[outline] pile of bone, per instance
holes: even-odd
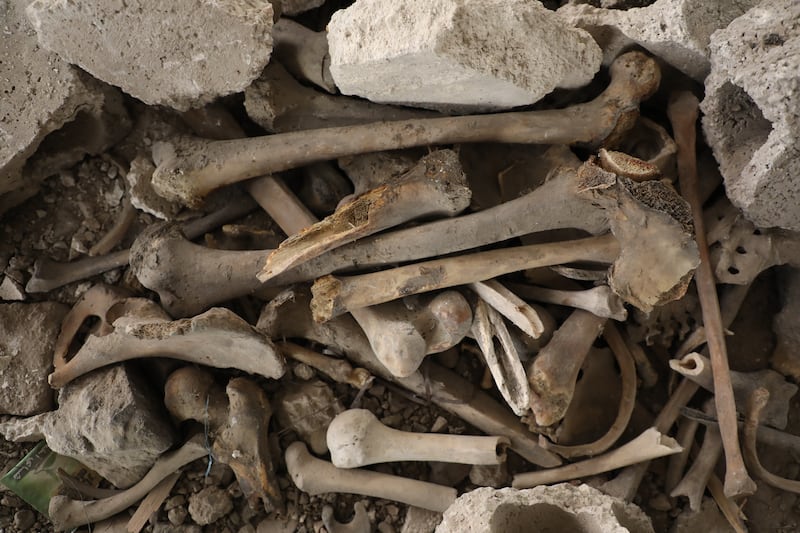
[[[532,524],[580,531],[653,531],[648,516],[632,504],[652,460],[670,456],[660,491],[687,498],[692,512],[711,506],[734,530],[743,531],[742,501],[764,484],[799,493],[798,485],[763,468],[756,453],[756,440],[799,449],[785,429],[795,386],[786,379],[800,380],[799,338],[788,305],[775,321],[778,347],[770,362],[775,370],[737,372],[729,369],[725,337],[753,283],[770,266],[800,266],[800,4],[793,1],[657,0],[644,8],[604,0],[602,8],[570,1],[555,11],[530,0],[361,0],[336,11],[338,1],[178,0],[171,3],[11,0],[2,4],[7,31],[0,36],[0,83],[10,83],[0,145],[0,215],[36,194],[46,179],[89,155],[108,154],[121,169],[125,198],[117,222],[86,257],[64,263],[40,256],[31,271],[3,278],[0,293],[20,300],[92,280],[70,311],[55,302],[0,304],[0,354],[30,354],[23,362],[13,360],[4,378],[0,410],[4,438],[19,442],[43,440],[56,452],[76,458],[116,488],[112,493],[64,477],[64,491],[50,500],[49,518],[59,531],[123,515],[128,532],[142,529],[161,506],[184,467],[209,462],[228,464],[251,508],[269,515],[258,531],[288,531],[298,523],[297,505],[287,506],[287,493],[360,494],[434,512],[402,531],[520,531]],[[439,407],[469,425],[468,435],[397,430],[361,407],[372,390],[393,391]],[[209,235],[262,208],[287,237],[270,249],[244,249]],[[405,461],[474,465],[449,486],[368,466]],[[320,516],[327,531],[372,531],[374,525],[360,503],[349,527],[336,522],[332,507]],[[93,278],[116,268],[126,271],[113,286]],[[202,525],[215,521],[190,505],[193,520]],[[679,511],[685,500],[666,500],[666,509]],[[669,362],[657,359],[650,347],[671,355]],[[152,222],[135,235],[135,220]],[[786,275],[795,295],[800,278]],[[333,388],[351,399],[346,410]],[[640,397],[661,394],[660,405]],[[703,138],[695,139],[701,110]],[[724,456],[724,478],[715,469]]]

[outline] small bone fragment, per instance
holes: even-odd
[[[142,501],[128,521],[125,528],[126,533],[139,533],[152,516],[157,513],[162,504],[166,500],[180,476],[181,472],[176,472],[165,478],[152,489]]]
[[[766,388],[771,391],[771,400],[764,410],[762,417],[764,423],[779,429],[784,429],[788,423],[788,417],[791,399],[798,391],[798,386],[790,383],[779,373],[769,369],[753,372],[744,372],[730,371],[731,381],[737,405],[744,405],[754,390],[761,388]],[[694,352],[685,356],[680,360],[670,360],[669,364],[671,369],[692,380],[708,391],[713,392],[714,386],[711,363],[707,358],[700,354]]]
[[[694,511],[698,511],[709,479],[712,474],[722,452],[722,442],[718,428],[708,427],[705,434],[699,451],[693,461],[692,465],[681,480],[670,493],[670,497],[686,496],[689,500],[690,508]]]
[[[613,352],[620,370],[621,390],[620,402],[617,416],[610,428],[604,435],[593,442],[587,444],[567,446],[549,443],[543,435],[540,436],[540,442],[544,441],[543,446],[566,458],[585,456],[591,457],[607,451],[620,438],[627,427],[633,412],[635,404],[637,383],[636,376],[636,368],[632,355],[617,328],[613,323],[607,322],[604,326],[603,336],[607,341]]]
[[[495,384],[506,402],[518,416],[522,416],[530,409],[531,393],[527,378],[518,353],[502,318],[495,309],[486,304],[483,299],[479,299],[475,305],[474,318],[471,331],[480,348]],[[495,344],[495,339],[499,340],[499,346]]]
[[[321,514],[321,518],[328,533],[372,533],[373,529],[363,502],[359,501],[354,504],[354,516],[347,524],[343,524],[336,521],[333,507],[329,505],[324,506]]]
[[[560,464],[560,459],[555,455],[542,449],[534,437],[513,413],[477,388],[454,373],[426,360],[419,371],[406,378],[394,377],[376,358],[365,335],[351,317],[339,317],[322,325],[315,322],[309,309],[310,293],[300,287],[292,287],[285,290],[264,307],[257,327],[272,338],[306,338],[335,348],[355,364],[365,367],[377,376],[393,382],[431,401],[485,433],[507,437],[513,449],[524,458],[535,464],[548,467]]]
[[[56,495],[50,500],[49,511],[49,517],[54,526],[56,531],[68,530],[84,524],[92,523],[112,516],[126,509],[144,497],[162,480],[187,464],[204,456],[208,453],[203,443],[203,436],[199,434],[191,438],[178,450],[165,454],[157,460],[150,471],[138,483],[116,495],[104,499],[89,501],[73,500],[65,496]]]
[[[711,264],[702,213],[702,204],[699,197],[695,150],[695,129],[698,116],[698,100],[691,92],[674,94],[670,101],[667,112],[672,124],[678,149],[678,173],[682,193],[690,204],[696,230],[695,237],[700,254],[700,264],[696,273],[696,283],[706,329],[708,346],[711,358],[716,408],[718,414],[726,461],[725,486],[725,495],[731,499],[755,493],[756,485],[748,475],[739,447],[736,411],[721,316]]]
[[[282,358],[275,350],[270,340],[229,310],[221,308],[212,309],[191,319],[182,319],[170,322],[163,319],[141,318],[126,316],[118,318],[114,323],[114,332],[102,337],[90,335],[85,344],[69,362],[54,371],[49,378],[50,385],[58,389],[77,377],[92,370],[118,362],[145,357],[168,357],[219,368],[235,368],[273,379],[282,376],[286,368]]]
[[[531,388],[531,408],[539,426],[550,426],[562,419],[571,401],[580,368],[593,343],[602,330],[607,320],[583,310],[575,310],[554,333],[549,343],[545,345],[527,369],[528,378]]]
[[[334,418],[327,431],[327,442],[331,455],[331,461],[337,468],[356,468],[378,463],[401,461],[432,461],[467,464],[500,464],[506,460],[505,448],[509,443],[508,439],[501,437],[455,435],[414,433],[396,430],[385,426],[370,411],[363,409],[351,409],[341,413]]]
[[[133,206],[129,197],[125,197],[123,204],[117,220],[109,231],[94,245],[90,249],[88,255],[93,256],[103,255],[108,253],[122,241],[137,215],[136,210]]]
[[[129,250],[125,249],[105,255],[87,258],[74,262],[62,263],[45,258],[38,258],[34,265],[34,272],[25,289],[27,293],[47,292],[72,282],[91,277],[128,264],[129,258]],[[255,208],[255,203],[248,200],[229,202],[221,209],[206,216],[184,224],[183,229],[188,238],[195,238],[220,225],[242,216]]]
[[[396,377],[406,377],[416,372],[426,355],[441,352],[459,343],[468,332],[472,323],[472,311],[466,299],[458,291],[445,291],[431,298],[426,297],[415,303],[396,301],[352,310],[351,314],[361,327],[368,339],[371,347],[379,361]]]
[[[470,288],[480,296],[482,300],[491,306],[515,325],[532,338],[539,338],[545,330],[544,325],[536,310],[520,298],[497,280],[488,280],[471,283]]]
[[[601,148],[598,153],[599,165],[605,170],[638,182],[654,179],[660,176],[660,170],[653,164],[631,156],[622,152],[608,150]]]
[[[464,210],[469,204],[471,192],[468,187],[456,153],[451,150],[438,150],[424,157],[407,173],[384,185],[367,192],[336,210],[332,215],[290,237],[268,256],[265,267],[257,276],[263,282],[298,264],[313,258],[331,249],[419,217],[432,216],[453,216]]]
[[[617,129],[629,127],[637,112],[639,102],[653,93],[658,84],[660,75],[655,61],[636,51],[621,55],[611,67],[611,83],[604,93],[592,102],[563,110],[484,115],[399,121],[287,133],[233,141],[208,141],[186,138],[172,142],[159,142],[153,144],[153,157],[158,166],[153,178],[153,185],[162,196],[196,206],[211,190],[253,177],[285,170],[310,163],[354,154],[432,144],[486,141],[528,143],[567,143],[597,145]],[[316,146],[315,150],[309,151],[307,146]]]
[[[315,369],[320,371],[335,381],[347,384],[357,389],[362,389],[374,379],[368,370],[361,368],[355,368],[345,359],[339,359],[323,355],[302,346],[286,341],[276,343],[277,348],[285,356],[308,365]]]
[[[455,500],[457,495],[456,489],[434,484],[366,470],[352,469],[341,469],[326,461],[318,459],[310,454],[303,442],[294,442],[286,449],[285,458],[287,469],[296,486],[301,490],[311,495],[333,492],[355,494],[387,499],[443,513]]]
[[[757,434],[761,412],[768,403],[770,394],[766,388],[759,388],[752,392],[748,403],[744,429],[744,452],[749,466],[759,479],[772,486],[793,493],[800,494],[800,481],[780,477],[766,470],[760,462],[757,452]]]
[[[634,439],[619,448],[600,456],[564,466],[540,471],[518,474],[514,476],[512,484],[513,488],[528,488],[543,484],[551,484],[598,474],[680,452],[681,448],[671,437],[664,435],[655,428],[651,427]]]
[[[598,316],[624,322],[627,318],[627,311],[621,298],[606,285],[600,285],[586,290],[559,290],[520,284],[510,284],[509,287],[518,295],[523,298],[552,304],[568,306],[588,311]]]
[[[661,175],[673,181],[676,177],[676,157],[677,147],[674,141],[667,131],[659,124],[645,117],[639,117],[636,124],[619,142],[614,144],[613,148],[647,162],[657,167]]]
[[[332,94],[337,94],[337,89],[330,71],[330,57],[328,51],[327,33],[323,32],[315,32],[288,18],[280,18],[273,26],[272,31],[274,56],[281,63],[297,78],[308,81]]]

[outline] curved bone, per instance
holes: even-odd
[[[102,337],[90,336],[84,345],[69,362],[57,369],[48,378],[52,387],[59,388],[81,375],[107,365],[136,358],[151,357],[167,357],[219,368],[235,368],[273,379],[282,376],[286,368],[282,358],[275,350],[270,340],[231,311],[221,308],[213,308],[208,311],[191,319],[181,319],[172,322],[123,316],[114,321],[114,332]]]
[[[528,368],[528,378],[531,388],[531,409],[539,426],[550,426],[562,419],[571,401],[580,368],[593,343],[604,327],[607,319],[582,310],[575,310],[554,333],[550,341],[539,353]]]
[[[322,372],[335,381],[350,385],[359,390],[366,387],[374,378],[366,368],[354,368],[346,359],[339,359],[323,355],[302,346],[289,342],[284,341],[276,343],[277,348],[285,356],[308,365]]]
[[[535,339],[539,338],[545,331],[545,326],[537,310],[522,300],[513,292],[497,280],[487,280],[470,284],[470,288],[480,296],[482,300],[491,306],[529,336]]]
[[[459,417],[484,433],[503,436],[510,440],[512,449],[532,463],[548,467],[560,464],[560,460],[556,455],[542,449],[534,437],[512,412],[459,376],[426,360],[419,371],[406,378],[394,377],[376,358],[363,332],[351,317],[340,317],[321,325],[313,321],[309,308],[310,295],[300,287],[293,287],[284,291],[264,307],[257,327],[273,338],[305,338],[333,347],[355,364],[362,366],[384,379],[394,382]]]
[[[633,357],[624,340],[616,327],[613,323],[605,323],[603,334],[613,352],[620,370],[621,391],[620,402],[617,416],[609,429],[604,435],[593,442],[585,444],[568,446],[553,444],[546,440],[545,436],[540,434],[540,442],[545,448],[553,451],[566,458],[572,458],[582,456],[594,456],[607,450],[620,438],[627,427],[633,412],[635,404],[637,383],[636,368]]]
[[[677,453],[682,450],[675,440],[651,427],[637,437],[626,444],[606,454],[579,462],[556,468],[514,475],[512,487],[519,489],[529,488],[539,485],[557,483],[563,481],[590,476]]]
[[[333,507],[329,505],[324,506],[322,510],[321,517],[323,523],[328,533],[372,533],[373,528],[368,516],[365,505],[361,501],[354,503],[354,517],[346,524],[341,524],[335,520]]]
[[[328,427],[327,436],[327,445],[330,450],[332,463],[339,468],[356,468],[378,463],[401,461],[432,461],[467,464],[500,464],[506,460],[505,448],[509,443],[508,439],[501,437],[450,435],[433,433],[426,434],[401,431],[386,427],[370,411],[363,409],[350,409],[337,415]]]
[[[114,225],[109,230],[89,251],[88,255],[91,256],[103,255],[108,253],[122,241],[136,218],[137,212],[131,202],[130,198],[126,197],[123,202],[122,208]]]
[[[113,496],[94,501],[73,500],[65,496],[57,495],[51,498],[49,506],[49,517],[56,531],[68,530],[85,524],[97,522],[114,515],[126,509],[147,495],[152,488],[165,478],[189,463],[206,455],[208,451],[204,448],[202,435],[198,434],[191,438],[178,450],[166,454],[159,458],[148,473],[135,485]]]
[[[435,484],[367,470],[337,468],[332,464],[312,456],[308,451],[305,444],[300,441],[290,444],[285,453],[285,460],[288,472],[296,486],[301,490],[311,495],[333,492],[364,495],[396,501],[434,511],[443,512],[455,501],[457,494],[456,489]]]
[[[189,205],[197,205],[205,195],[214,189],[253,177],[290,169],[310,163],[354,154],[426,145],[486,141],[500,142],[597,145],[614,132],[631,126],[641,100],[650,96],[658,86],[660,74],[655,61],[638,52],[620,55],[611,66],[611,84],[601,95],[591,102],[560,110],[409,120],[279,134],[236,141],[208,141],[186,138],[180,141],[153,143],[153,159],[159,165],[153,176],[153,185],[164,198],[177,199]]]
[[[670,497],[686,496],[689,500],[691,511],[699,511],[703,496],[709,479],[712,474],[722,452],[722,443],[720,434],[717,428],[710,427],[706,430],[700,450],[686,474],[670,493]]]
[[[427,297],[416,303],[398,301],[352,310],[352,315],[364,331],[377,358],[396,377],[406,377],[416,372],[426,355],[441,352],[459,343],[468,332],[472,322],[472,311],[466,299],[457,291],[445,291],[431,298]]]
[[[290,268],[319,255],[331,249],[419,217],[430,216],[452,216],[464,210],[469,204],[471,193],[456,153],[451,150],[438,150],[424,157],[409,171],[391,182],[367,192],[336,210],[332,215],[290,237],[267,257],[266,264],[258,276],[261,281],[266,281]]]
[[[787,425],[791,399],[798,391],[798,386],[790,383],[778,372],[768,369],[764,369],[756,372],[743,372],[731,371],[730,374],[734,395],[737,405],[744,406],[754,390],[762,387],[772,391],[770,401],[764,410],[763,417],[764,423],[783,430]],[[708,391],[714,392],[714,386],[711,363],[709,359],[698,353],[693,352],[687,355],[680,360],[670,360],[669,364],[671,369],[692,380]]]
[[[621,152],[601,148],[598,153],[599,165],[605,170],[638,182],[654,179],[660,176],[660,171],[658,167],[653,164]]]
[[[517,294],[524,298],[552,304],[568,306],[588,311],[598,316],[624,322],[627,318],[627,311],[621,298],[606,285],[600,285],[586,290],[559,290],[520,284],[510,285]]]
[[[736,411],[722,321],[704,225],[702,203],[700,196],[696,162],[696,126],[699,102],[691,92],[680,92],[671,97],[667,112],[672,124],[678,151],[678,169],[680,188],[690,205],[696,230],[695,238],[700,255],[700,263],[696,273],[696,282],[713,370],[714,396],[726,460],[725,487],[724,492],[727,497],[732,498],[753,494],[757,487],[748,474],[740,451]]]
[[[793,493],[800,494],[800,481],[783,478],[766,470],[760,462],[757,452],[757,434],[760,416],[761,412],[768,403],[770,394],[766,388],[760,388],[753,391],[748,401],[747,411],[744,429],[744,451],[748,465],[759,479],[772,486]]]
[[[316,32],[290,19],[281,17],[272,27],[273,51],[276,58],[282,63],[299,79],[308,81],[332,94],[338,91],[329,69],[330,61],[326,32]]]

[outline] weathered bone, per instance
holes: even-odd
[[[464,210],[469,204],[471,192],[468,187],[456,153],[451,150],[438,150],[424,157],[408,172],[387,184],[367,192],[341,207],[330,216],[290,237],[268,256],[264,268],[258,275],[260,281],[266,281],[290,268],[339,246],[419,217],[432,216],[452,216]]]
[[[548,344],[544,346],[527,370],[528,380],[531,387],[531,406],[536,422],[540,426],[551,426],[563,418],[571,401],[577,377],[584,360],[597,336],[601,333],[607,319],[582,310],[575,310],[555,332]]]
[[[321,519],[328,533],[372,533],[373,528],[363,502],[359,501],[354,504],[354,517],[346,524],[339,523],[335,520],[333,507],[329,505],[324,506],[321,513]]]
[[[150,490],[157,485],[160,481],[191,462],[204,456],[209,452],[205,448],[202,434],[197,434],[191,438],[178,450],[166,454],[159,458],[148,473],[135,485],[111,497],[93,501],[73,500],[65,496],[57,495],[51,498],[49,506],[49,517],[56,531],[65,531],[82,525],[96,522],[112,516],[126,509],[147,495]]]
[[[285,458],[287,469],[296,486],[301,490],[309,494],[314,495],[332,492],[364,495],[392,500],[434,511],[443,512],[455,501],[457,494],[456,489],[435,484],[367,470],[353,469],[341,469],[326,461],[320,460],[309,453],[304,443],[298,441],[292,444],[286,449]]]
[[[666,130],[659,124],[645,117],[639,117],[633,128],[617,143],[611,147],[656,166],[664,177],[674,181],[676,174],[676,158],[677,146]]]
[[[800,436],[795,435],[763,425],[760,425],[758,429],[758,438],[759,442],[782,449],[790,453],[796,457],[800,456]],[[715,416],[711,416],[692,408],[685,407],[681,409],[681,415],[687,418],[698,422],[706,426],[718,427],[718,422]],[[739,424],[740,429],[744,429],[744,423],[740,421]]]
[[[757,435],[761,411],[765,408],[769,401],[770,392],[764,388],[754,390],[749,399],[744,429],[744,452],[749,466],[757,477],[771,486],[793,493],[800,494],[800,481],[783,478],[766,470],[760,462],[757,452]]]
[[[451,435],[432,433],[426,434],[401,431],[384,426],[370,411],[363,409],[351,409],[338,414],[332,421],[327,432],[327,444],[331,454],[331,461],[337,468],[356,468],[378,463],[401,461],[432,461],[468,464],[500,464],[506,460],[505,448],[509,443],[508,439],[501,437]]]
[[[755,492],[756,486],[746,470],[739,445],[736,411],[721,317],[702,213],[702,204],[699,194],[695,149],[696,123],[698,116],[698,100],[691,92],[681,92],[671,98],[667,112],[672,124],[678,149],[678,173],[682,193],[690,204],[696,229],[695,236],[701,259],[696,274],[696,281],[712,364],[716,408],[720,422],[720,428],[726,460],[725,495],[731,498],[749,495]]]
[[[217,429],[223,426],[228,415],[229,402],[224,389],[216,382],[212,373],[203,367],[186,366],[173,371],[167,378],[164,388],[164,404],[171,415],[178,421],[195,420],[204,425],[212,435],[216,434]]]
[[[750,285],[726,285],[721,288],[719,299],[720,310],[723,327],[727,330],[732,324],[739,312],[749,291]],[[705,327],[701,326],[695,329],[683,342],[676,352],[678,356],[683,356],[693,351],[700,346],[706,343],[706,332]]]
[[[315,32],[290,19],[281,17],[272,27],[273,47],[273,52],[276,58],[282,63],[297,77],[310,82],[332,94],[336,93],[337,89],[329,69],[330,61],[328,50],[327,34],[323,32]]]
[[[277,349],[285,356],[308,365],[322,372],[333,380],[350,385],[357,389],[361,389],[367,386],[374,378],[366,368],[355,368],[346,360],[326,356],[304,347],[290,342],[276,342]]]
[[[664,435],[656,429],[651,427],[637,437],[626,444],[612,451],[600,456],[557,468],[518,474],[513,477],[512,487],[519,489],[529,488],[539,485],[557,483],[563,481],[590,476],[677,453],[681,451],[680,446],[671,437]]]
[[[658,167],[650,163],[621,152],[606,150],[601,148],[598,153],[599,166],[605,170],[638,182],[654,179],[660,176],[660,171]]]
[[[762,416],[764,423],[783,430],[787,426],[791,398],[798,392],[798,386],[789,382],[778,372],[768,369],[764,369],[756,372],[744,372],[730,371],[732,387],[737,406],[744,406],[754,390],[761,388],[766,388],[771,391],[771,400],[764,410]],[[671,369],[692,380],[708,391],[714,392],[714,386],[711,363],[707,358],[700,354],[693,352],[678,360],[670,360],[669,364]]]
[[[88,258],[73,262],[63,263],[44,258],[37,259],[34,265],[34,272],[25,289],[27,293],[47,292],[67,284],[100,274],[127,265],[129,260],[129,250],[125,249],[105,255]],[[220,209],[204,217],[186,223],[183,227],[184,233],[190,238],[195,238],[220,225],[240,217],[253,210],[256,206],[255,202],[243,197],[240,201],[230,202]]]
[[[690,508],[694,511],[699,511],[703,496],[709,479],[712,474],[722,452],[722,443],[720,434],[717,428],[707,427],[701,447],[689,469],[681,480],[670,493],[670,497],[686,496],[689,500]]]
[[[667,468],[664,477],[664,486],[665,492],[669,493],[676,487],[683,477],[695,441],[695,437],[700,426],[698,421],[683,417],[677,421],[677,427],[675,438],[678,443],[683,449],[683,451],[670,457],[668,461]]]
[[[300,287],[291,287],[283,292],[264,307],[257,327],[272,338],[305,338],[336,348],[338,353],[343,353],[353,363],[368,369],[377,376],[396,383],[449,411],[486,434],[504,436],[510,440],[512,449],[534,464],[549,467],[561,464],[556,455],[542,449],[534,437],[514,414],[468,382],[451,372],[428,361],[424,361],[419,371],[406,378],[394,377],[376,358],[367,339],[357,324],[349,317],[339,317],[324,324],[318,324],[312,318],[309,308],[310,294]]]
[[[480,296],[482,300],[496,310],[529,336],[535,339],[540,337],[545,330],[545,326],[536,309],[522,300],[505,286],[495,279],[470,284],[470,288]]]
[[[656,62],[637,51],[619,56],[611,67],[611,84],[600,96],[591,102],[563,110],[496,114],[400,121],[287,133],[234,141],[208,141],[186,138],[170,142],[153,143],[153,157],[158,166],[153,176],[153,185],[164,198],[178,199],[189,205],[198,205],[204,196],[214,189],[253,177],[289,169],[315,162],[353,154],[434,144],[486,141],[500,142],[598,145],[611,134],[632,126],[641,100],[650,96],[658,86],[660,75]]]
[[[559,305],[568,306],[588,311],[598,316],[624,322],[627,318],[627,311],[621,298],[606,285],[600,285],[586,290],[559,290],[520,284],[509,285],[521,298]]]
[[[234,368],[272,378],[279,378],[285,371],[285,364],[282,357],[276,352],[270,340],[232,312],[222,308],[213,308],[208,311],[191,319],[182,319],[170,322],[160,318],[135,316],[122,316],[114,322],[114,332],[102,337],[90,335],[84,345],[70,361],[55,370],[48,378],[52,387],[59,388],[81,375],[107,365],[136,358],[151,357],[168,357],[219,368]]]
[[[127,233],[137,216],[137,212],[131,202],[130,197],[126,197],[123,202],[122,208],[115,223],[102,238],[98,240],[96,244],[91,247],[88,254],[90,256],[95,256],[108,254],[112,249],[120,243]]]
[[[396,377],[406,377],[416,372],[426,355],[441,352],[459,343],[468,332],[472,322],[472,311],[466,299],[457,291],[446,291],[432,297],[424,297],[415,303],[411,298],[408,302],[397,301],[353,310],[351,314],[361,327],[368,339],[376,357]]]

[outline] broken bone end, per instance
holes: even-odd
[[[345,311],[342,306],[339,296],[342,288],[342,284],[340,280],[331,275],[326,275],[316,280],[311,288],[313,296],[310,305],[314,321],[318,323],[323,323],[341,314]]]

